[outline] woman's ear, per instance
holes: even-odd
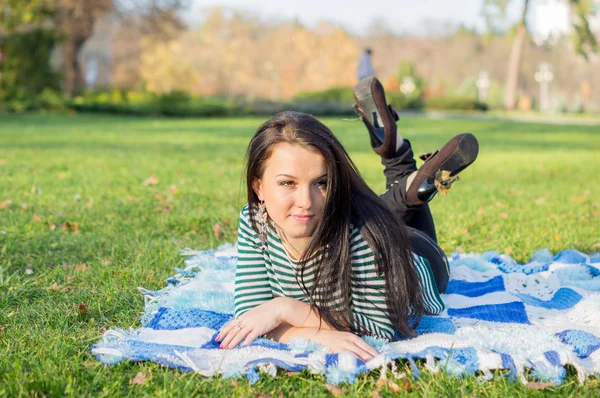
[[[263,202],[262,189],[262,183],[260,179],[256,178],[253,179],[252,186],[253,190],[261,202],[262,200]]]

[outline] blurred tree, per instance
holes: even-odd
[[[148,31],[164,34],[162,23],[166,17],[176,19],[173,12],[184,6],[188,0],[132,0],[127,2],[118,0],[0,0],[0,21],[9,32],[15,32],[27,25],[44,26],[51,26],[62,45],[61,49],[63,61],[63,93],[69,97],[83,86],[83,73],[79,60],[79,55],[85,43],[92,35],[95,25],[100,18],[110,12],[127,22],[134,15],[141,15],[145,23],[141,25]]]
[[[516,32],[508,62],[505,88],[504,105],[505,109],[510,110],[515,109],[519,73],[520,69],[523,47],[527,34],[526,20],[530,2],[529,0],[523,0],[523,8],[520,19],[516,27]],[[573,39],[575,52],[587,59],[589,52],[598,52],[598,47],[597,42],[589,24],[589,18],[593,10],[593,2],[590,0],[564,0],[569,4],[571,15],[571,21],[573,25]],[[493,31],[497,30],[497,19],[506,17],[506,9],[510,0],[484,0],[483,14],[489,17],[485,19],[488,25],[488,31]]]

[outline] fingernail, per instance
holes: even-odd
[[[221,349],[225,348],[224,347],[224,345],[222,344],[218,347]]]
[[[217,335],[215,338],[216,341],[220,341],[221,339],[220,335]]]

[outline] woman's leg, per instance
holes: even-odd
[[[404,221],[407,226],[415,228],[422,231],[428,235],[433,241],[437,242],[436,232],[434,222],[428,204],[414,205],[410,205],[406,199],[406,192],[410,176],[417,171],[416,163],[409,140],[403,140],[403,144],[392,158],[382,158],[382,163],[384,166],[384,174],[386,178],[386,183],[387,191],[380,196],[396,214]]]

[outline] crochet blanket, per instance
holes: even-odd
[[[201,251],[183,250],[186,267],[167,280],[168,286],[156,292],[139,288],[145,298],[145,310],[141,328],[133,330],[108,330],[100,342],[92,346],[91,351],[102,363],[113,364],[123,360],[140,361],[151,360],[166,366],[209,376],[220,374],[224,377],[246,376],[251,382],[258,380],[260,372],[276,375],[276,366],[292,371],[305,369],[326,375],[328,383],[353,382],[358,374],[391,364],[398,358],[408,360],[416,377],[420,373],[414,361],[422,358],[423,368],[436,372],[442,369],[449,374],[458,376],[482,371],[482,377],[492,378],[491,370],[504,369],[507,375],[523,382],[531,380],[560,384],[566,375],[565,365],[570,364],[576,369],[580,381],[600,371],[600,254],[588,255],[570,249],[553,256],[547,249],[536,252],[529,263],[519,264],[508,256],[492,252],[480,254],[465,254],[453,253],[450,259],[451,277],[446,293],[442,295],[447,308],[440,316],[425,316],[418,327],[416,338],[392,342],[370,337],[363,337],[381,354],[367,363],[349,353],[331,354],[325,348],[305,339],[295,339],[287,345],[261,338],[246,347],[223,351],[215,340],[218,331],[232,317],[236,251],[233,245],[225,245],[216,250]]]

